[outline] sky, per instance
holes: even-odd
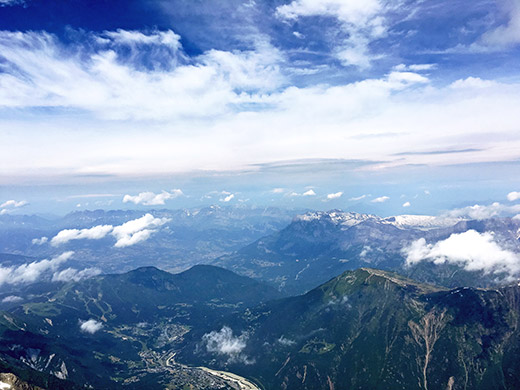
[[[409,213],[436,214],[477,204],[489,207],[495,202],[514,207],[518,199],[507,195],[520,191],[520,2],[516,0],[421,0],[289,0],[285,1],[193,0],[0,0],[0,213],[64,213],[79,209],[111,208],[194,207],[206,204],[253,205],[353,210],[387,215]]]

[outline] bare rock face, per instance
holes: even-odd
[[[11,373],[0,373],[0,390],[45,390],[39,387],[31,385],[26,382],[19,379],[18,377]]]

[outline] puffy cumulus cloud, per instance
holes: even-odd
[[[156,194],[152,192],[142,192],[137,195],[133,196],[128,194],[123,197],[123,203],[127,203],[131,202],[137,205],[140,204],[149,206],[158,205],[164,205],[166,200],[173,199],[183,195],[183,191],[179,189],[175,189],[170,192],[164,190],[160,193]]]
[[[228,357],[228,362],[241,362],[247,364],[253,363],[241,352],[246,348],[248,335],[243,333],[239,336],[234,336],[232,329],[224,325],[220,331],[213,331],[202,336],[202,343],[206,346],[206,350],[209,352]]]
[[[12,284],[12,285],[33,283],[41,279],[48,274],[57,271],[62,264],[71,258],[74,253],[75,252],[69,251],[61,254],[51,259],[45,259],[43,260],[21,265],[16,267],[4,267],[0,266],[0,286],[4,284]]]
[[[220,202],[230,202],[233,198],[234,200],[235,195],[234,194],[230,194],[224,197],[219,199]]]
[[[29,204],[28,203],[26,200],[19,201],[13,200],[8,200],[1,204],[0,203],[0,208],[7,208],[9,207],[16,208],[22,207]]]
[[[307,191],[302,194],[302,196],[316,196],[316,194],[314,190],[311,189]]]
[[[278,17],[287,20],[296,20],[302,17],[317,16],[326,16],[336,18],[340,23],[345,36],[338,44],[336,55],[344,64],[357,66],[361,68],[366,68],[370,66],[371,61],[378,57],[370,53],[370,45],[374,40],[386,37],[388,30],[388,21],[385,15],[390,9],[390,2],[375,0],[360,1],[354,0],[295,0],[290,3],[278,7],[276,11]],[[394,7],[398,7],[400,2],[396,1]]]
[[[42,245],[48,242],[48,237],[44,236],[40,238],[38,238],[32,239],[31,243],[34,245]]]
[[[2,303],[14,303],[23,301],[23,298],[19,296],[13,295],[9,295],[11,296],[7,296],[2,299]]]
[[[335,193],[331,193],[327,195],[327,199],[331,200],[340,198],[343,194],[343,192],[339,192]]]
[[[118,241],[113,246],[120,248],[133,245],[148,239],[156,230],[156,228],[161,226],[170,221],[170,218],[156,218],[147,212],[143,217],[129,221],[119,226],[114,227],[111,233]]]
[[[139,243],[148,239],[156,230],[159,227],[170,221],[170,218],[156,218],[147,212],[143,217],[126,222],[119,226],[105,225],[98,225],[90,228],[80,229],[64,229],[51,239],[51,245],[56,246],[62,245],[72,240],[87,239],[96,240],[104,238],[110,234],[117,239],[114,247],[127,247]],[[45,237],[33,240],[33,243],[46,242]]]
[[[390,199],[388,196],[381,196],[376,198],[371,201],[373,203],[383,203]]]
[[[448,238],[433,244],[427,244],[425,239],[421,238],[413,242],[402,251],[406,258],[406,264],[411,265],[416,264],[422,261],[429,261],[435,264],[452,263],[463,267],[469,271],[482,271],[485,273],[505,273],[510,276],[517,275],[520,271],[520,257],[518,254],[503,248],[495,240],[495,235],[491,232],[480,233],[474,230],[469,230],[465,232],[457,234],[453,234]]]
[[[520,192],[519,192],[514,191],[507,194],[507,199],[511,202],[515,201],[519,199],[520,199]]]
[[[55,236],[50,241],[52,246],[57,246],[62,245],[72,240],[87,239],[97,240],[106,237],[113,229],[113,225],[99,225],[91,228],[79,229],[66,229],[61,231]],[[40,240],[44,238],[43,236]]]
[[[511,216],[515,214],[520,212],[520,205],[516,205],[508,206],[502,204],[498,202],[495,202],[490,205],[482,205],[476,204],[472,206],[468,206],[463,208],[451,210],[445,213],[444,212],[444,216],[450,217],[461,218],[459,217],[480,220],[496,217],[505,216]]]
[[[103,328],[103,324],[100,322],[94,319],[90,319],[86,321],[79,321],[80,331],[86,333],[93,334],[97,332]]]
[[[86,268],[82,270],[78,270],[73,268],[68,268],[54,273],[52,277],[52,282],[67,282],[74,281],[76,282],[85,279],[87,279],[100,274],[101,270],[97,268]]]
[[[404,203],[403,202],[402,207],[410,207],[411,205],[412,204],[408,201]]]

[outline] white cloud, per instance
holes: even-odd
[[[387,3],[377,0],[367,0],[363,1],[351,0],[295,0],[288,4],[280,6],[276,10],[278,17],[287,20],[295,20],[302,17],[317,16],[327,16],[336,18],[341,24],[343,30],[347,36],[338,44],[336,56],[347,65],[353,65],[363,68],[369,67],[371,60],[378,57],[370,53],[369,45],[372,41],[387,36],[388,22],[385,16],[388,8]]]
[[[230,202],[235,196],[234,194],[230,194],[228,195],[223,198],[219,199],[220,202]]]
[[[173,199],[183,195],[183,191],[179,189],[175,189],[170,192],[164,191],[158,194],[151,192],[142,192],[134,196],[127,194],[123,197],[123,203],[131,202],[135,204],[151,205],[164,205],[166,200]]]
[[[394,154],[423,149],[425,145],[434,145],[443,150],[452,150],[471,138],[479,151],[464,154],[464,163],[516,160],[520,146],[517,130],[516,113],[520,104],[520,86],[514,82],[491,82],[482,79],[462,80],[463,88],[431,85],[423,73],[414,73],[410,67],[381,77],[334,85],[291,86],[282,76],[283,55],[263,41],[252,50],[229,53],[204,53],[185,64],[175,53],[172,69],[143,69],[134,61],[118,54],[113,45],[123,45],[113,37],[102,35],[108,43],[64,46],[54,36],[39,32],[22,33],[0,32],[0,52],[5,59],[0,78],[0,106],[22,108],[44,107],[80,111],[85,121],[68,121],[62,116],[47,116],[44,121],[35,116],[19,117],[14,121],[0,117],[0,125],[13,129],[2,138],[0,162],[10,181],[81,174],[137,175],[249,168],[259,162],[296,159],[332,158],[389,161],[371,168],[379,169],[408,164],[438,165],[461,164],[461,154],[441,155],[406,155],[397,159]],[[375,132],[382,135],[393,133],[392,137],[363,137]],[[165,50],[173,51],[171,44],[164,43]],[[151,45],[161,45],[159,36]],[[14,147],[23,143],[24,149]],[[124,132],[132,137],[121,137]]]
[[[507,194],[507,199],[511,202],[515,201],[519,199],[520,199],[520,192],[519,192],[514,191]]]
[[[489,232],[479,233],[473,229],[459,234],[453,234],[445,240],[440,241],[434,244],[427,244],[424,238],[414,241],[407,247],[402,250],[406,257],[406,264],[412,265],[422,261],[429,261],[435,264],[451,263],[459,265],[470,271],[482,271],[486,273],[506,273],[510,276],[517,275],[520,271],[520,258],[518,254],[506,249],[503,249],[495,240],[494,234]]]
[[[22,297],[13,295],[9,295],[11,296],[7,296],[2,299],[2,303],[13,303],[22,301],[23,299]]]
[[[408,200],[407,202],[403,203],[402,207],[410,207],[411,205],[411,204]]]
[[[520,43],[520,2],[513,0],[508,0],[498,3],[503,6],[508,16],[508,21],[504,24],[483,34],[479,41],[473,46],[476,50],[480,45],[489,50],[498,50],[515,45]]]
[[[44,237],[32,239],[32,241],[31,241],[33,245],[42,245],[48,242],[48,237],[42,236]]]
[[[393,69],[400,72],[404,71],[408,71],[417,72],[431,70],[436,68],[438,66],[435,64],[412,64],[408,65],[404,64],[400,64],[396,66]]]
[[[376,198],[371,201],[373,203],[383,203],[387,201],[389,199],[391,199],[387,196],[381,196]]]
[[[11,207],[17,208],[22,207],[28,204],[29,203],[25,200],[19,201],[13,200],[9,200],[7,201],[6,201],[0,205],[0,208],[4,208]]]
[[[283,336],[279,336],[281,337],[277,339],[277,342],[281,344],[281,345],[288,346],[292,346],[296,344],[296,341],[292,340],[287,338],[282,335]]]
[[[80,271],[76,269],[72,268],[67,268],[67,269],[60,271],[54,273],[52,279],[53,282],[67,282],[74,281],[76,282],[85,279],[87,279],[100,274],[101,270],[97,268],[86,268]]]
[[[242,352],[245,348],[247,344],[247,334],[243,333],[239,336],[234,336],[231,328],[225,326],[219,331],[213,331],[202,336],[202,342],[205,344],[207,351],[228,357],[228,362],[242,362],[249,365],[251,362]]]
[[[307,191],[302,194],[302,196],[316,196],[316,192],[315,194],[314,190],[311,189]]]
[[[137,244],[148,239],[156,230],[156,228],[161,226],[170,221],[170,218],[156,218],[147,212],[143,217],[126,222],[119,226],[105,225],[98,225],[90,228],[80,229],[64,229],[51,239],[51,245],[56,246],[62,245],[72,240],[85,239],[89,239],[96,240],[104,238],[110,234],[116,238],[115,247],[125,247]],[[37,243],[41,241],[46,242],[45,237],[39,239],[34,239],[32,243]]]
[[[0,7],[8,6],[12,6],[21,4],[25,4],[25,0],[0,0]]]
[[[16,267],[4,267],[0,266],[0,286],[4,284],[13,284],[11,285],[34,283],[50,272],[55,272],[59,267],[62,264],[72,257],[75,252],[70,251],[62,253],[62,254],[51,259],[45,259],[43,260],[21,265]]]
[[[105,118],[116,119],[172,119],[191,116],[210,117],[228,112],[228,104],[241,99],[241,91],[253,88],[275,88],[284,80],[276,64],[282,60],[280,53],[266,41],[259,39],[254,50],[231,52],[211,50],[189,61],[183,61],[184,55],[177,35],[171,31],[145,33],[120,30],[92,36],[87,45],[64,48],[54,35],[38,32],[0,32],[0,51],[4,60],[0,84],[12,91],[8,94],[0,92],[0,105],[12,107],[30,106],[57,107],[69,107],[87,110]],[[168,68],[142,68],[140,58],[149,56],[148,61],[154,63],[168,64]]]
[[[275,189],[271,190],[272,193],[277,194],[284,193],[285,191],[285,189],[283,188],[273,188]]]
[[[116,237],[117,241],[114,246],[119,248],[134,245],[147,239],[157,230],[154,228],[160,227],[171,220],[168,218],[156,218],[147,212],[143,217],[129,221],[119,226],[114,227],[111,234]]]
[[[445,216],[458,218],[459,217],[481,220],[495,217],[512,215],[520,212],[520,205],[506,206],[498,202],[495,202],[490,205],[483,205],[475,204],[475,205],[449,211],[444,214]]]
[[[80,321],[80,329],[81,331],[86,333],[93,334],[97,332],[103,328],[103,324],[100,322],[94,319],[90,319],[86,321]]]
[[[367,197],[368,196],[364,194],[364,195],[359,196],[357,197],[353,197],[348,200],[350,201],[358,201],[363,199]]]
[[[327,195],[327,199],[332,200],[332,199],[336,199],[340,198],[343,194],[343,192],[339,192],[335,193],[331,193]]]
[[[66,229],[61,231],[55,236],[51,240],[51,246],[57,246],[62,245],[72,240],[85,239],[90,239],[95,240],[103,238],[107,236],[113,229],[113,225],[99,225],[91,228],[79,229]]]

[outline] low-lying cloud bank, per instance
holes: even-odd
[[[77,281],[91,277],[100,274],[101,270],[94,268],[86,268],[82,270],[78,270],[73,268],[68,268],[64,270],[59,270],[62,264],[69,260],[73,255],[74,251],[67,251],[51,259],[46,259],[16,266],[6,267],[0,266],[0,286],[5,284],[12,285],[28,284],[46,280],[50,280],[54,282],[62,282]]]
[[[110,234],[117,240],[114,246],[119,248],[134,245],[147,239],[155,232],[157,228],[172,220],[168,218],[156,218],[147,212],[143,217],[129,221],[119,226],[107,225],[98,225],[90,228],[80,229],[65,229],[61,231],[50,240],[51,245],[56,247],[68,243],[69,241],[83,239],[98,240],[104,238]],[[36,245],[42,245],[48,241],[48,237],[34,238],[31,242]]]
[[[476,204],[472,206],[468,206],[463,208],[456,209],[446,212],[444,216],[455,218],[459,218],[460,217],[478,220],[482,220],[490,218],[497,217],[511,216],[520,213],[520,204],[510,205],[505,205],[498,202],[495,202],[490,205],[482,205]]]
[[[495,240],[495,235],[491,232],[480,233],[474,230],[469,230],[463,233],[453,234],[448,238],[433,244],[427,244],[425,239],[421,238],[413,242],[402,251],[406,258],[406,264],[410,266],[418,263],[422,261],[428,261],[437,264],[451,263],[461,266],[468,271],[481,271],[487,274],[491,273],[498,274],[505,273],[510,278],[520,275],[520,255],[507,249],[502,248],[499,243]]]

